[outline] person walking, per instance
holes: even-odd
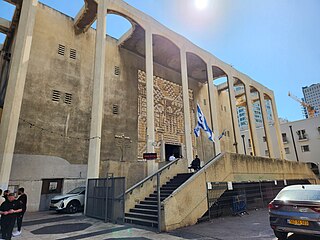
[[[24,188],[22,187],[18,189],[18,197],[17,201],[19,201],[22,209],[22,213],[21,211],[17,216],[17,231],[13,232],[13,236],[15,237],[21,235],[21,230],[23,218],[25,211],[26,213],[27,203],[27,196],[24,191]]]
[[[7,201],[6,201],[0,206],[1,222],[2,235],[2,239],[7,240],[11,240],[12,236],[12,233],[18,213],[22,212],[22,210],[20,202],[15,199],[15,197],[13,193],[9,193],[7,196]]]

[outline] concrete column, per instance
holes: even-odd
[[[221,129],[219,129],[218,116],[217,117],[218,111],[217,104],[218,100],[217,91],[215,91],[213,81],[213,76],[212,65],[207,63],[208,86],[208,91],[210,107],[210,113],[212,125],[212,130],[216,138],[220,133]],[[215,155],[216,155],[222,152],[221,151],[220,141],[216,139],[214,144],[215,148]]]
[[[106,20],[107,4],[107,0],[99,0],[98,4],[97,21],[95,52],[94,68],[93,89],[91,120],[90,138],[89,149],[88,163],[87,178],[98,178],[99,176],[100,161],[101,141],[101,137],[103,114],[104,91],[105,71],[106,45]]]
[[[228,83],[229,97],[231,114],[232,120],[233,132],[235,140],[234,144],[235,150],[235,152],[240,154],[244,154],[244,150],[243,150],[241,138],[240,133],[240,129],[238,123],[237,114],[236,101],[234,87],[234,77],[233,79],[232,75],[228,74],[227,79],[228,79]]]
[[[188,164],[190,164],[193,158],[192,140],[190,110],[189,92],[188,83],[188,79],[187,64],[186,53],[185,49],[181,48],[180,51],[181,68],[182,88],[183,98],[184,118],[184,128],[185,140],[186,156],[183,156],[187,158],[188,162]]]
[[[279,121],[277,110],[276,106],[275,101],[274,95],[272,95],[271,100],[272,110],[273,112],[274,124],[276,132],[276,135],[280,152],[280,158],[285,160],[286,156],[284,149],[284,145],[282,139],[282,134]]]
[[[251,140],[253,152],[255,156],[261,156],[259,141],[257,134],[255,120],[253,106],[253,104],[250,91],[250,86],[245,84],[245,91],[247,108],[248,116],[248,122],[251,135]]]
[[[155,152],[154,141],[155,143],[155,138],[154,115],[154,91],[153,68],[153,47],[152,43],[153,41],[152,36],[152,32],[150,28],[145,29],[145,45],[146,75],[146,89],[147,111],[147,152],[151,153]],[[153,173],[157,170],[157,164],[153,161],[148,161],[148,175],[149,175]]]
[[[0,129],[0,189],[7,189],[9,181],[15,144],[23,95],[31,48],[36,11],[38,2],[37,0],[24,0],[22,6],[16,38],[12,56],[10,72],[1,122]]]
[[[264,96],[264,93],[261,91],[259,91],[259,96],[261,109],[262,113],[264,129],[266,138],[266,140],[268,148],[269,155],[271,158],[275,158],[274,151],[272,143],[272,138],[268,121],[268,117],[266,107]]]

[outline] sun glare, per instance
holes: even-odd
[[[195,0],[195,5],[197,9],[202,10],[206,8],[208,4],[208,0]]]

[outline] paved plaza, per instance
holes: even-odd
[[[199,240],[276,240],[269,225],[268,218],[268,213],[266,209],[250,211],[249,215],[245,215],[241,217],[227,216],[229,217],[223,217],[189,227],[183,228],[167,233],[163,233],[159,234],[151,229],[146,229],[131,225],[119,225],[108,223],[95,219],[86,217],[81,213],[72,215],[64,214],[58,214],[54,212],[46,212],[28,213],[25,218],[22,236],[13,239],[33,240],[38,239],[72,240],[81,239],[106,240],[153,240],[157,239],[170,240],[188,239]],[[317,238],[292,235],[287,240],[315,240]]]

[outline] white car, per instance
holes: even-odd
[[[82,209],[83,209],[84,205],[85,197],[85,187],[78,187],[64,195],[59,195],[52,198],[50,204],[50,210],[62,211],[66,211],[68,213],[75,213]]]

